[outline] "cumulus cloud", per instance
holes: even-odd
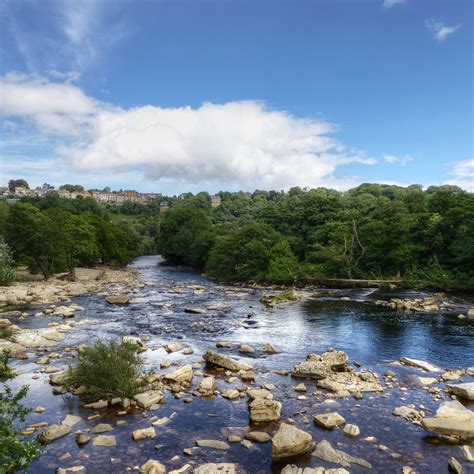
[[[398,164],[402,166],[404,166],[409,162],[413,160],[413,159],[410,155],[398,156],[391,154],[384,154],[383,158],[385,162],[389,163],[390,164]]]
[[[450,171],[452,178],[445,182],[445,184],[451,184],[456,185],[469,191],[474,193],[474,158],[469,160],[465,160],[459,161],[453,164]]]
[[[383,5],[384,8],[391,8],[397,5],[399,5],[405,3],[405,0],[384,0]]]
[[[338,127],[326,121],[298,118],[284,111],[272,110],[263,103],[256,101],[241,101],[222,104],[205,103],[199,107],[163,108],[150,105],[136,108],[126,109],[111,106],[87,96],[79,87],[70,83],[56,83],[34,76],[8,75],[0,81],[3,99],[0,110],[8,119],[27,120],[43,133],[61,135],[65,138],[64,143],[57,148],[58,156],[69,162],[80,172],[120,172],[140,170],[149,180],[162,181],[174,180],[190,186],[199,182],[201,186],[216,185],[249,189],[256,188],[287,188],[295,185],[345,187],[346,182],[339,182],[334,173],[339,166],[351,163],[372,164],[376,161],[357,150],[348,149],[333,136]]]
[[[428,30],[433,33],[435,39],[439,41],[443,41],[450,35],[454,33],[461,28],[461,25],[449,26],[440,21],[436,20],[432,18],[425,21],[425,25]]]

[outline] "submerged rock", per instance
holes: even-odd
[[[200,447],[209,448],[220,450],[227,450],[231,447],[226,443],[224,442],[219,440],[201,439],[196,441],[196,445]]]
[[[280,402],[271,399],[257,398],[251,402],[249,406],[250,414],[250,420],[253,422],[266,422],[275,421],[280,419],[282,406]]]
[[[277,460],[300,455],[308,452],[314,447],[312,436],[308,433],[300,429],[286,423],[282,423],[279,429],[273,437],[272,440],[272,457]]]
[[[250,370],[253,368],[246,364],[241,363],[231,358],[218,353],[213,351],[208,351],[203,355],[203,359],[207,362],[213,365],[227,369],[233,371],[239,371],[243,370],[244,371]]]
[[[193,474],[237,474],[237,465],[229,463],[209,463],[197,467],[194,469]]]
[[[371,464],[365,460],[360,458],[354,457],[340,450],[335,450],[327,440],[323,440],[317,444],[315,451],[312,454],[312,455],[324,461],[342,465],[342,466],[351,468],[351,464],[357,464],[367,468],[372,468]]]
[[[38,441],[42,444],[48,444],[58,439],[67,435],[72,431],[71,426],[64,424],[57,425],[52,425],[46,430],[38,435]]]
[[[314,416],[314,420],[316,424],[326,429],[330,430],[341,425],[345,423],[345,419],[340,415],[336,411],[331,413],[320,414]]]
[[[133,440],[137,441],[147,439],[151,439],[155,437],[156,437],[156,433],[154,427],[149,427],[151,428],[147,428],[136,430],[132,432],[132,436]]]
[[[92,443],[94,446],[107,447],[111,447],[116,446],[116,441],[115,436],[111,435],[100,435],[95,438],[94,438]]]
[[[422,421],[422,425],[425,430],[443,435],[455,436],[461,439],[474,439],[474,412],[465,408],[462,404],[457,401],[448,401],[442,403],[436,412],[435,417],[425,418]]]
[[[426,362],[421,360],[404,357],[400,358],[400,363],[410,366],[422,369],[422,370],[430,372],[438,372],[442,369],[440,369],[436,366],[428,362]]]
[[[128,304],[129,302],[129,297],[126,295],[111,295],[106,297],[106,301],[110,304]]]

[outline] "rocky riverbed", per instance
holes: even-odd
[[[19,375],[10,383],[15,388],[28,383],[30,391],[26,402],[35,409],[27,419],[24,436],[39,436],[47,451],[32,467],[30,472],[125,472],[268,473],[301,474],[359,472],[447,472],[461,468],[468,472],[472,463],[474,431],[473,401],[474,363],[474,325],[468,316],[473,302],[465,299],[448,300],[435,295],[406,292],[398,294],[369,290],[311,292],[302,299],[269,306],[259,302],[267,291],[214,284],[185,269],[159,267],[157,257],[138,258],[131,270],[108,275],[96,274],[75,283],[58,282],[26,284],[26,289],[2,292],[0,300],[7,303],[0,330],[12,333],[0,346],[12,348],[15,358],[12,365]],[[63,371],[77,360],[79,347],[97,338],[130,338],[140,344],[146,368],[155,370],[145,391],[132,399],[103,399],[90,406],[84,405],[78,393],[69,393],[60,385]],[[438,305],[418,313],[392,301],[419,301]]]

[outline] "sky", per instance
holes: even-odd
[[[432,185],[454,184],[474,193],[473,96],[473,1],[467,0],[0,0],[0,187],[13,178],[26,178],[30,185],[79,183],[88,188],[134,189],[172,194],[188,191],[282,189],[323,186],[343,190],[368,182]]]

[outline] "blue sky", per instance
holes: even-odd
[[[253,0],[133,1],[2,0],[0,10],[1,135],[0,179],[26,177],[32,184],[80,182],[89,187],[133,188],[170,193],[192,190],[281,189],[293,186],[325,186],[343,189],[365,182],[419,183],[424,185],[452,183],[474,192],[473,107],[473,2],[469,0]]]

